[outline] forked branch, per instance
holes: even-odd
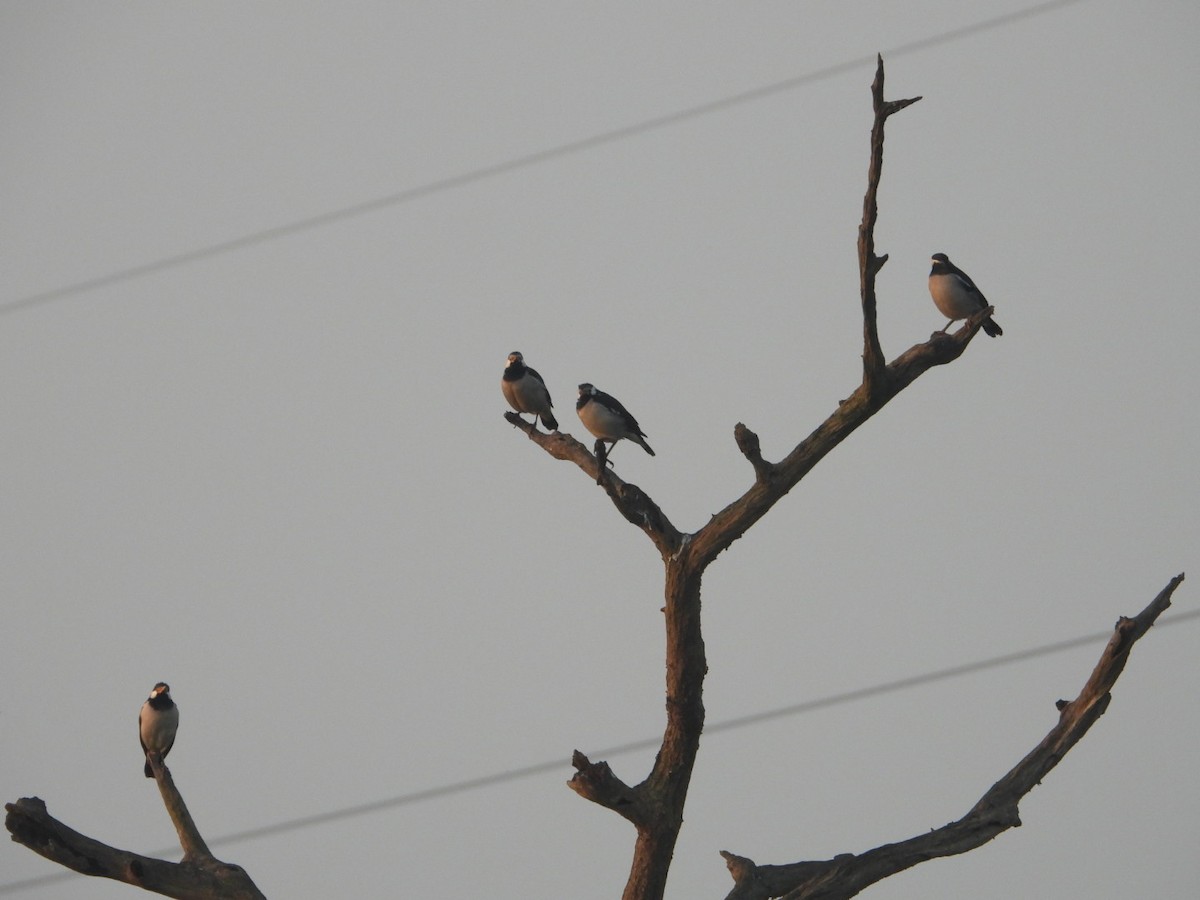
[[[158,754],[149,754],[149,759],[167,810],[177,830],[185,857],[179,863],[148,857],[109,846],[73,830],[49,814],[44,801],[36,797],[24,798],[6,805],[6,826],[14,840],[50,860],[82,874],[110,878],[148,891],[183,900],[265,900],[244,868],[215,859],[208,849],[169,773]]]
[[[947,364],[961,356],[993,309],[989,307],[968,319],[965,325],[953,334],[935,332],[927,342],[915,345],[885,367],[883,375],[871,381],[865,380],[832,414],[782,460],[772,463],[762,458],[757,436],[740,423],[735,429],[735,441],[755,470],[756,481],[743,495],[719,512],[692,536],[690,550],[697,560],[707,564],[740,537],[806,476],[817,463],[918,377],[934,367]]]
[[[876,330],[874,276],[885,259],[874,255],[875,198],[881,172],[884,122],[891,115],[916,100],[888,101],[883,100],[883,64],[880,58],[872,91],[875,111],[868,186],[860,235],[866,367],[862,383],[822,425],[777,464],[764,460],[757,435],[740,423],[735,430],[736,444],[754,469],[755,480],[747,491],[693,534],[680,534],[655,502],[636,486],[623,482],[581,443],[565,433],[544,434],[512,412],[505,417],[553,457],[571,461],[602,485],[621,514],[651,537],[665,564],[664,617],[666,630],[667,720],[662,744],[650,776],[632,788],[616,777],[604,762],[592,762],[578,753],[574,761],[578,772],[570,784],[581,795],[624,816],[636,826],[638,834],[624,900],[658,900],[663,894],[704,722],[702,692],[707,666],[700,622],[700,587],[707,565],[773,507],[823,457],[925,370],[957,359],[978,330],[984,314],[972,319],[954,335],[937,334],[885,367]]]

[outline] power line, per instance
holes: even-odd
[[[573,141],[362,202],[259,231],[34,294],[0,306],[1,316],[97,289],[379,211],[546,162],[745,104],[840,75],[875,61],[874,54],[851,59],[798,76]],[[893,47],[882,54],[888,57],[904,56],[1048,13],[1082,0],[1053,0]]]
[[[703,729],[706,735],[743,728],[771,720],[837,706],[933,683],[1109,640],[1113,631],[1108,630],[852,690],[709,724]],[[211,848],[325,824],[514,781],[531,776],[570,768],[568,762],[560,758],[437,786],[370,802],[286,820],[228,834],[206,841]],[[74,873],[56,872],[51,874],[0,885],[0,894],[9,894],[69,879]],[[661,736],[617,745],[588,753],[593,758],[605,758],[660,746]],[[1154,627],[1161,628],[1200,618],[1198,609],[1160,619]],[[155,850],[149,855],[161,857],[178,853],[177,846]]]

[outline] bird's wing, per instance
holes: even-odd
[[[545,388],[545,382],[541,375],[534,369],[526,366],[526,372]],[[547,389],[547,401],[552,405],[549,394]]]
[[[621,417],[628,429],[640,435],[644,435],[637,421],[631,413],[615,398],[603,392],[597,391],[597,397],[604,405],[609,407]]]
[[[988,305],[986,298],[968,275],[960,270],[955,269],[953,275],[958,281],[961,286],[966,289],[968,293],[976,296],[981,302],[981,307]]]

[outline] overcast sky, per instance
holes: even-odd
[[[866,177],[873,54],[884,52],[889,98],[925,97],[889,121],[878,230],[880,339],[890,359],[944,325],[925,288],[931,252],[947,252],[986,292],[1006,333],[921,378],[814,470],[772,513],[711,566],[703,588],[709,724],[1104,631],[1188,570],[1169,616],[1196,610],[1198,510],[1196,226],[1200,9],[1193,0],[1056,2],[1037,14],[996,21],[1031,0],[796,3],[315,3],[7,2],[0,4],[0,452],[1,790],[5,802],[36,794],[64,823],[116,847],[161,853],[176,841],[135,739],[137,709],[156,680],[170,682],[183,719],[169,766],[217,856],[243,865],[269,897],[615,898],[627,878],[633,828],[566,789],[571,757],[660,736],[663,723],[662,567],[652,546],[576,467],[553,460],[506,423],[498,376],[513,349],[546,376],[563,429],[587,438],[571,407],[582,380],[618,396],[640,420],[658,456],[621,445],[613,463],[689,532],[743,492],[753,477],[731,434],[741,420],[777,459],[815,428],[860,381],[861,331],[855,241]],[[1055,700],[1077,695],[1105,641],[705,737],[667,892],[671,898],[722,898],[731,886],[719,849],[775,864],[864,850],[956,820],[1056,723]],[[1200,619],[1155,628],[1135,650],[1106,715],[1021,807],[1024,826],[963,857],[923,864],[868,891],[871,898],[1189,898],[1200,895]],[[230,844],[219,837],[544,764],[523,777]],[[32,899],[131,897],[131,887],[76,876],[11,893]],[[3,842],[0,888],[62,871],[19,845]],[[647,775],[653,747],[603,755],[628,783]]]

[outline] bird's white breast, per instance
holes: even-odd
[[[980,303],[958,277],[952,274],[929,277],[929,290],[937,308],[949,319],[959,319],[968,317],[982,308]]]
[[[160,711],[156,710],[147,703],[142,708],[140,719],[140,734],[142,742],[151,750],[161,751],[171,744],[177,730],[179,719],[179,707],[173,706],[169,709]]]
[[[583,424],[595,437],[610,440],[615,440],[623,437],[626,433],[625,423],[619,415],[593,400],[579,410],[579,416]]]

